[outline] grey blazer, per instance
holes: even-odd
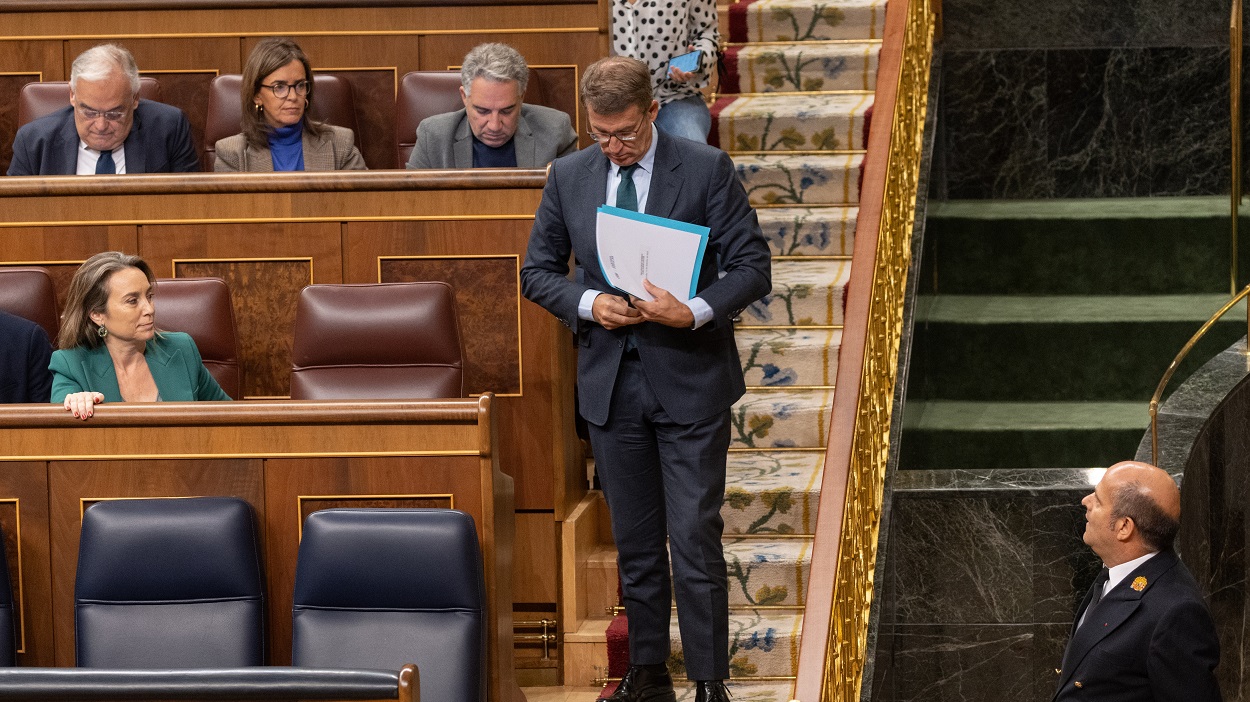
[[[542,168],[558,157],[577,150],[577,136],[566,113],[546,106],[523,104],[514,140],[518,168]],[[437,115],[422,120],[416,131],[416,143],[407,165],[407,169],[471,168],[473,155],[472,134],[464,108],[454,112]]]
[[[333,125],[322,124],[329,131],[319,138],[310,136],[306,130],[302,137],[305,171],[350,170],[367,170],[366,165],[359,151],[354,145],[354,133],[349,129]],[[216,141],[216,160],[213,167],[215,172],[270,172],[274,171],[269,148],[259,149],[246,143],[245,136],[241,133]]]

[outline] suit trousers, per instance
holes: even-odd
[[[730,410],[692,424],[677,424],[662,410],[636,351],[626,352],[617,376],[608,420],[603,426],[589,425],[599,477],[609,508],[628,623],[631,665],[666,663],[670,653],[670,614],[674,591],[687,676],[693,680],[722,680],[728,678],[728,581],[722,542],[723,520],[720,513],[724,497],[727,452],[730,441]],[[672,580],[668,574],[671,550]]]

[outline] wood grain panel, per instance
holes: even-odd
[[[296,307],[300,292],[312,279],[311,261],[289,261],[215,261],[175,262],[175,277],[191,277],[214,276],[224,279],[231,292],[240,349],[240,365],[244,369],[244,397],[289,396],[292,342]]]
[[[454,291],[465,357],[465,388],[470,395],[491,392],[498,394],[516,394],[521,392],[519,330],[519,260],[517,256],[463,258],[449,257],[384,259],[381,263],[381,282],[443,281],[451,285]]]
[[[146,71],[141,71],[142,75],[156,78],[161,84],[161,100],[182,110],[186,115],[190,124],[193,142],[197,153],[202,155],[205,147],[204,137],[207,114],[209,84],[218,74],[216,70],[200,71]]]
[[[290,618],[298,544],[306,509],[301,503],[301,497],[368,495],[397,507],[412,499],[406,496],[418,494],[455,494],[454,507],[473,515],[481,533],[484,516],[478,485],[479,461],[477,456],[449,457],[272,459],[265,461],[265,488],[269,508],[264,528],[269,564],[270,601],[269,608],[270,663],[289,666],[291,633]],[[386,495],[405,496],[391,498]]]
[[[381,70],[329,70],[324,72],[345,79],[352,87],[355,112],[358,125],[358,136],[357,145],[370,169],[392,169],[397,162],[397,149],[395,109],[397,74],[395,69],[386,68]]]
[[[51,576],[48,527],[47,464],[42,462],[21,462],[6,465],[0,473],[0,524],[4,531],[4,546],[15,607],[19,665],[52,666],[54,658],[52,619]]]
[[[55,461],[49,464],[48,479],[50,510],[52,569],[52,606],[57,666],[74,666],[74,618],[73,593],[83,501],[107,498],[125,498],[220,495],[240,497],[253,506],[259,526],[265,523],[266,507],[263,494],[262,461],[258,459],[221,459],[217,460],[152,460],[119,462],[113,461]]]
[[[38,72],[20,74],[0,74],[0,173],[6,173],[11,162],[13,151],[12,147],[13,139],[18,127],[17,121],[18,115],[18,99],[21,88],[25,83],[40,81],[40,76]]]
[[[557,602],[557,580],[560,568],[557,552],[556,525],[551,512],[517,513],[513,579],[513,598],[515,602],[553,604]]]

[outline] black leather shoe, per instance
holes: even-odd
[[[631,665],[614,693],[608,697],[604,698],[605,702],[676,702],[672,679],[664,665],[652,666]]]
[[[730,702],[730,695],[723,681],[697,681],[697,686],[695,702]]]

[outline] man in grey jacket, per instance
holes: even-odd
[[[506,44],[488,43],[477,46],[466,55],[461,68],[462,83],[460,91],[464,109],[427,118],[421,122],[416,131],[416,145],[407,164],[408,169],[492,167],[542,168],[555,158],[573,152],[577,147],[577,136],[566,113],[548,107],[524,104],[522,98],[528,83],[529,69],[521,54]]]

